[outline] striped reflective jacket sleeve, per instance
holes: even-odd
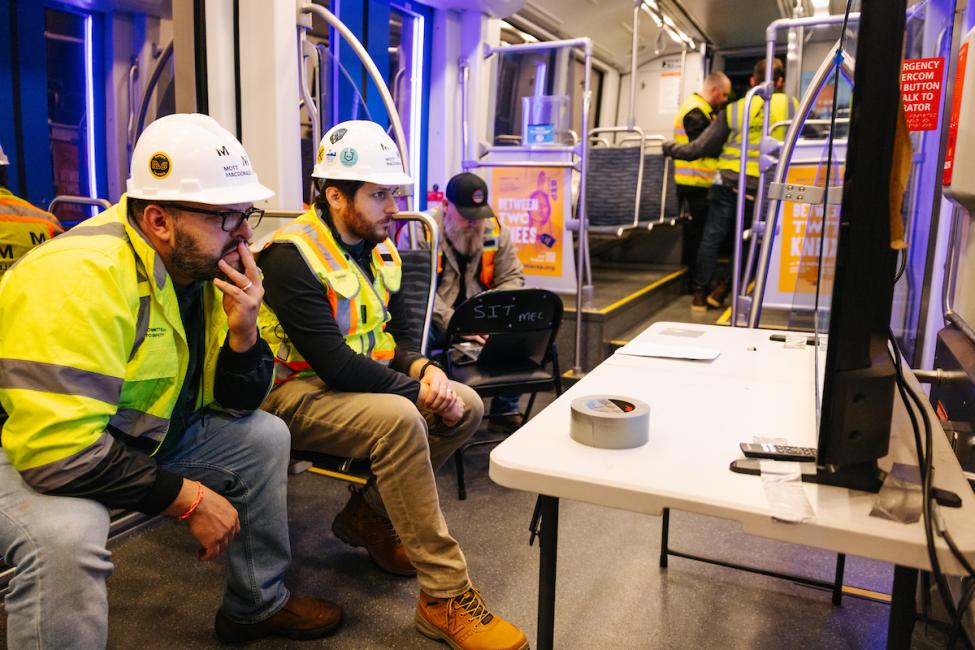
[[[125,447],[106,430],[110,417],[115,413],[135,330],[136,309],[118,279],[124,275],[111,258],[90,250],[82,254],[47,254],[41,248],[5,276],[0,307],[0,403],[9,416],[3,427],[3,446],[26,481],[40,492],[89,498],[109,506],[154,513],[164,510],[178,494],[182,477],[159,469],[151,456]]]
[[[723,109],[703,132],[693,141],[687,144],[672,144],[668,146],[668,152],[671,157],[681,160],[696,160],[700,158],[714,158],[719,156],[730,133],[724,113],[726,109]]]

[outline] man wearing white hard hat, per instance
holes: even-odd
[[[467,386],[449,381],[442,370],[415,352],[397,344],[417,324],[408,322],[399,293],[402,278],[400,258],[386,231],[397,211],[396,193],[413,180],[404,172],[398,150],[383,128],[373,122],[353,121],[337,124],[322,138],[313,174],[319,193],[313,208],[275,233],[258,259],[267,287],[260,328],[275,352],[275,386],[263,406],[286,421],[293,434],[293,448],[371,460],[375,480],[353,495],[332,523],[332,531],[347,544],[365,547],[375,563],[388,572],[406,576],[416,575],[421,587],[414,624],[424,635],[446,641],[455,649],[513,650],[527,647],[526,637],[518,628],[491,612],[471,583],[464,554],[449,532],[440,507],[434,473],[477,428],[484,412],[480,397]]]
[[[263,213],[251,205],[274,194],[259,182],[242,145],[214,120],[204,115],[172,115],[157,120],[146,129],[134,149],[127,194],[113,207],[27,254],[0,282],[0,404],[9,416],[3,426],[0,468],[0,549],[18,568],[6,600],[9,647],[105,647],[107,630],[106,580],[113,568],[106,547],[110,508],[122,508],[184,520],[199,546],[198,559],[208,561],[226,552],[228,571],[223,600],[214,627],[222,642],[241,642],[272,634],[315,639],[338,626],[342,609],[326,601],[290,594],[282,579],[290,561],[286,501],[286,474],[290,437],[283,421],[258,409],[271,383],[273,363],[269,346],[258,337],[257,317],[263,294],[260,273],[246,244]]]
[[[9,189],[8,176],[9,160],[0,145],[0,278],[10,268],[29,250],[63,232],[60,222],[53,214],[38,208],[14,195]]]

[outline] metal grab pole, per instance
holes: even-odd
[[[794,116],[784,140],[774,178],[773,183],[780,184],[785,182],[793,153],[806,117],[812,109],[816,98],[835,67],[833,60],[838,42],[816,72]],[[776,230],[781,201],[773,198],[769,205],[755,278],[755,286],[748,321],[748,328],[756,328],[760,320],[763,300],[767,282],[767,276],[770,264],[772,245]],[[851,56],[844,52],[840,70],[852,79],[855,63]],[[826,188],[827,196],[830,188]]]
[[[345,24],[329,11],[320,5],[305,3],[300,6],[301,13],[315,13],[334,29],[349,45],[359,58],[379,92],[392,124],[404,171],[407,175],[411,176],[410,161],[406,140],[397,110],[385,82],[371,57],[358,39]],[[406,203],[407,211],[412,209],[412,196],[406,196]]]
[[[772,88],[763,83],[752,87],[745,96],[742,109],[742,114],[740,166],[738,177],[738,193],[736,202],[735,225],[733,243],[731,327],[737,327],[737,321],[739,298],[739,272],[741,261],[741,253],[747,183],[747,170],[751,113],[751,103],[756,94],[764,100],[766,105],[770,103]]]
[[[299,50],[298,54],[299,70],[299,85],[306,109],[311,120],[312,132],[312,147],[315,152],[321,140],[320,106],[312,97],[308,82],[308,74],[305,62],[306,56],[314,55],[318,59],[318,50],[307,39],[307,27],[299,25]],[[311,183],[308,192],[309,204],[314,202],[316,192],[315,183]]]
[[[577,287],[574,361],[573,374],[578,377],[582,371],[581,361],[582,357],[582,331],[584,280],[589,261],[588,246],[588,218],[586,205],[587,193],[587,180],[590,144],[590,139],[587,135],[580,144],[582,153],[578,211],[579,226],[578,230],[579,244],[577,269]],[[592,43],[590,39],[582,39],[585,56],[584,88],[581,115],[582,132],[586,133],[589,125],[588,119],[591,101],[591,71]],[[589,270],[589,282],[593,281]]]
[[[468,164],[469,155],[468,154],[469,130],[467,111],[467,97],[469,81],[469,63],[464,57],[458,60],[458,69],[460,80],[461,90],[460,94],[461,106],[461,159],[462,171],[467,172],[471,169]]]
[[[627,126],[631,128],[635,127],[635,116],[637,59],[639,35],[638,31],[639,27],[639,18],[640,10],[643,0],[634,0],[632,37],[631,48],[631,73]]]

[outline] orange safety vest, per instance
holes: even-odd
[[[481,258],[481,267],[479,275],[479,279],[482,285],[488,289],[492,288],[495,270],[495,257],[499,247],[501,234],[501,228],[498,220],[496,217],[491,220],[491,226],[484,231]],[[438,257],[437,273],[439,277],[443,270],[443,260],[444,254],[441,248]]]

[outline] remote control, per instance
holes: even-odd
[[[815,462],[817,453],[816,448],[808,447],[799,447],[795,446],[757,443],[740,443],[741,450],[746,457],[753,458],[760,458],[776,460],[802,462]]]

